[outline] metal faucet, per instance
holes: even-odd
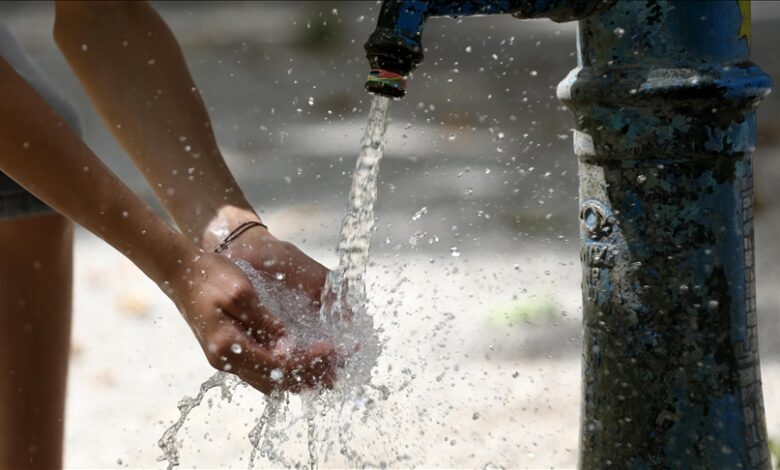
[[[578,66],[558,85],[558,97],[575,115],[574,149],[579,159],[581,260],[583,269],[583,374],[579,466],[584,469],[621,468],[725,468],[770,469],[759,361],[754,262],[752,153],[755,145],[757,105],[771,91],[772,79],[750,60],[751,24],[750,0],[624,0],[609,2],[594,0],[458,1],[385,0],[377,29],[365,46],[373,70],[366,87],[371,92],[398,98],[405,94],[405,77],[422,61],[421,30],[428,17],[508,13],[520,18],[546,17],[558,21],[578,19]]]
[[[455,17],[500,14],[510,14],[519,19],[540,18],[548,18],[559,23],[583,18],[610,4],[615,0],[458,0],[454,1],[438,0],[384,0],[379,14],[377,27],[364,46],[371,68],[365,87],[369,92],[399,99],[405,95],[406,78],[423,60],[422,32],[427,20],[432,17]]]

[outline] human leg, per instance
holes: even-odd
[[[62,466],[62,446],[66,382],[70,339],[72,286],[72,224],[59,214],[49,213],[35,216],[0,220],[0,468],[58,468]]]

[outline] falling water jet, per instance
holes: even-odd
[[[329,273],[323,291],[320,312],[312,312],[305,296],[282,285],[268,274],[256,271],[249,263],[237,259],[236,264],[247,274],[261,302],[282,321],[295,347],[305,347],[318,341],[332,344],[346,354],[344,364],[338,371],[333,391],[314,390],[303,392],[301,401],[308,439],[308,462],[289,461],[280,447],[288,438],[285,431],[299,420],[284,424],[288,409],[288,394],[278,391],[268,395],[265,408],[248,436],[252,447],[248,466],[252,469],[258,456],[288,468],[314,468],[318,465],[317,444],[317,418],[335,410],[339,417],[353,410],[345,404],[362,401],[368,388],[382,390],[382,399],[387,399],[387,387],[369,384],[381,349],[372,318],[368,313],[365,280],[371,235],[375,224],[374,207],[377,196],[377,180],[379,163],[383,155],[390,99],[379,95],[373,97],[353,177],[347,209],[341,228],[338,247],[339,267]],[[180,463],[175,438],[192,410],[199,405],[207,391],[222,386],[223,397],[230,396],[228,388],[241,382],[237,377],[219,371],[203,384],[196,398],[185,398],[180,403],[181,416],[164,434],[158,443],[164,453],[159,460],[167,460],[169,470]],[[349,424],[340,423],[337,431],[341,454],[358,466],[383,466],[364,461],[359,454],[348,447],[347,436],[352,434]]]
[[[384,139],[387,128],[387,117],[390,99],[376,94],[372,102],[353,178],[346,214],[342,224],[338,248],[339,256],[339,268],[329,273],[323,293],[323,300],[335,299],[331,302],[322,304],[321,315],[326,321],[340,320],[353,309],[362,307],[366,304],[365,283],[364,277],[367,266],[371,234],[375,225],[374,207],[377,196],[377,180],[379,164],[384,152]]]

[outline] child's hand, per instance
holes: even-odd
[[[265,228],[260,226],[248,229],[219,253],[231,260],[241,259],[247,262],[257,271],[268,274],[270,278],[279,279],[287,288],[302,292],[310,301],[314,311],[319,311],[321,297],[328,273],[328,269],[304,253],[291,243],[279,240]],[[246,221],[259,220],[257,215],[251,210],[227,206],[222,209],[214,220],[209,222],[200,242],[204,250],[211,251],[225,239],[225,235]]]
[[[231,260],[241,259],[246,261],[257,271],[268,274],[269,278],[278,280],[289,289],[303,293],[309,301],[312,307],[312,311],[319,312],[322,292],[329,270],[318,262],[305,254],[293,244],[275,238],[266,228],[257,227],[247,231],[220,253]]]
[[[239,268],[223,256],[211,253],[202,253],[189,263],[185,262],[178,266],[172,283],[164,288],[174,301],[196,335],[210,364],[217,369],[233,373],[265,394],[279,388],[295,392],[305,388],[319,385],[330,387],[334,378],[335,351],[327,345],[319,344],[305,351],[299,350],[290,353],[285,350],[285,329],[275,317],[260,305],[250,282]],[[297,250],[295,256],[305,256]]]

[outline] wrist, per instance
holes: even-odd
[[[237,228],[242,224],[249,222],[255,222],[262,223],[262,221],[254,210],[228,205],[221,208],[217,211],[215,216],[207,223],[200,239],[200,247],[205,251],[212,252]],[[263,231],[265,234],[269,234],[267,228],[263,226],[257,226],[251,230]]]
[[[160,254],[160,262],[153,276],[149,276],[158,284],[164,293],[175,301],[174,294],[181,291],[184,284],[193,270],[193,266],[204,251],[190,241],[187,237],[173,229],[165,235]]]

